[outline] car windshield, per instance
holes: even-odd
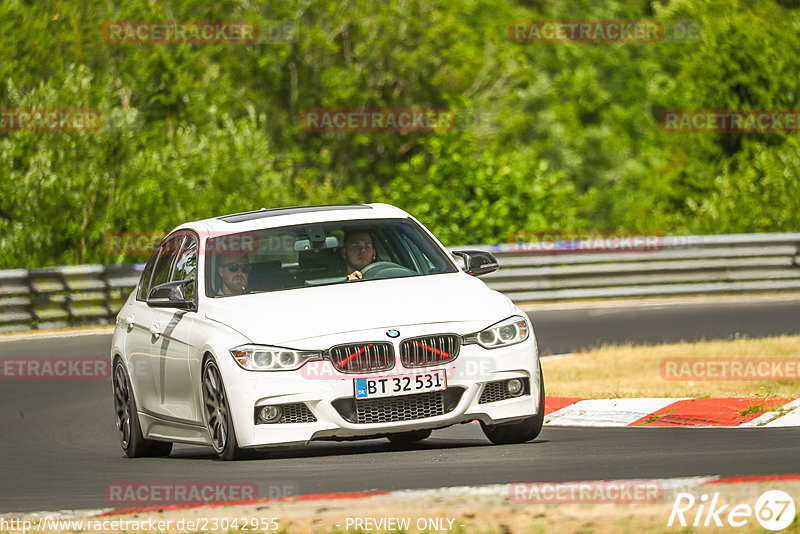
[[[224,285],[223,276],[228,275],[238,289],[232,294],[242,294],[275,291],[349,282],[348,275],[357,270],[361,276],[360,284],[371,280],[458,272],[453,262],[441,248],[411,219],[380,219],[315,223],[251,231],[211,238],[207,239],[206,295],[210,297],[228,297],[230,292]],[[249,268],[247,275],[239,274]],[[236,271],[226,274],[225,269]]]

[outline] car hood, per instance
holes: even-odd
[[[336,334],[381,328],[393,328],[408,325],[437,323],[478,322],[487,326],[514,313],[515,307],[507,297],[488,288],[482,281],[463,273],[454,273],[393,279],[363,281],[207,300],[205,315],[210,319],[228,325],[255,343],[289,346],[292,342]]]

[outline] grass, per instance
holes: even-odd
[[[787,377],[789,369],[800,369],[800,336],[782,336],[762,339],[741,339],[646,346],[642,345],[605,346],[594,350],[576,353],[570,358],[542,362],[548,395],[593,398],[647,397],[757,397],[763,399],[778,397],[798,397],[800,383],[795,377]],[[746,365],[751,359],[766,358],[778,358],[790,363],[782,377],[757,379],[719,380],[683,374],[665,378],[663,362],[683,362],[693,358],[714,358]],[[761,402],[748,406],[749,413],[775,410]]]
[[[653,422],[657,421],[663,417],[675,410],[671,409],[662,414],[656,415],[652,415],[646,419],[646,420],[640,423],[639,422],[639,426],[645,426]]]

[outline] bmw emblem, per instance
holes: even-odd
[[[386,335],[391,338],[395,338],[399,337],[400,333],[398,330],[394,329],[389,329],[391,330],[387,330]]]

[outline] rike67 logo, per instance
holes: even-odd
[[[796,505],[791,496],[782,490],[769,490],[762,494],[757,500],[754,507],[747,504],[721,504],[719,500],[720,494],[715,492],[711,497],[705,493],[697,500],[693,494],[682,492],[678,493],[668,520],[667,526],[671,527],[676,523],[682,527],[687,527],[687,520],[691,521],[691,526],[716,527],[728,526],[733,527],[742,527],[754,518],[764,528],[771,531],[782,530],[791,524],[796,514]]]

